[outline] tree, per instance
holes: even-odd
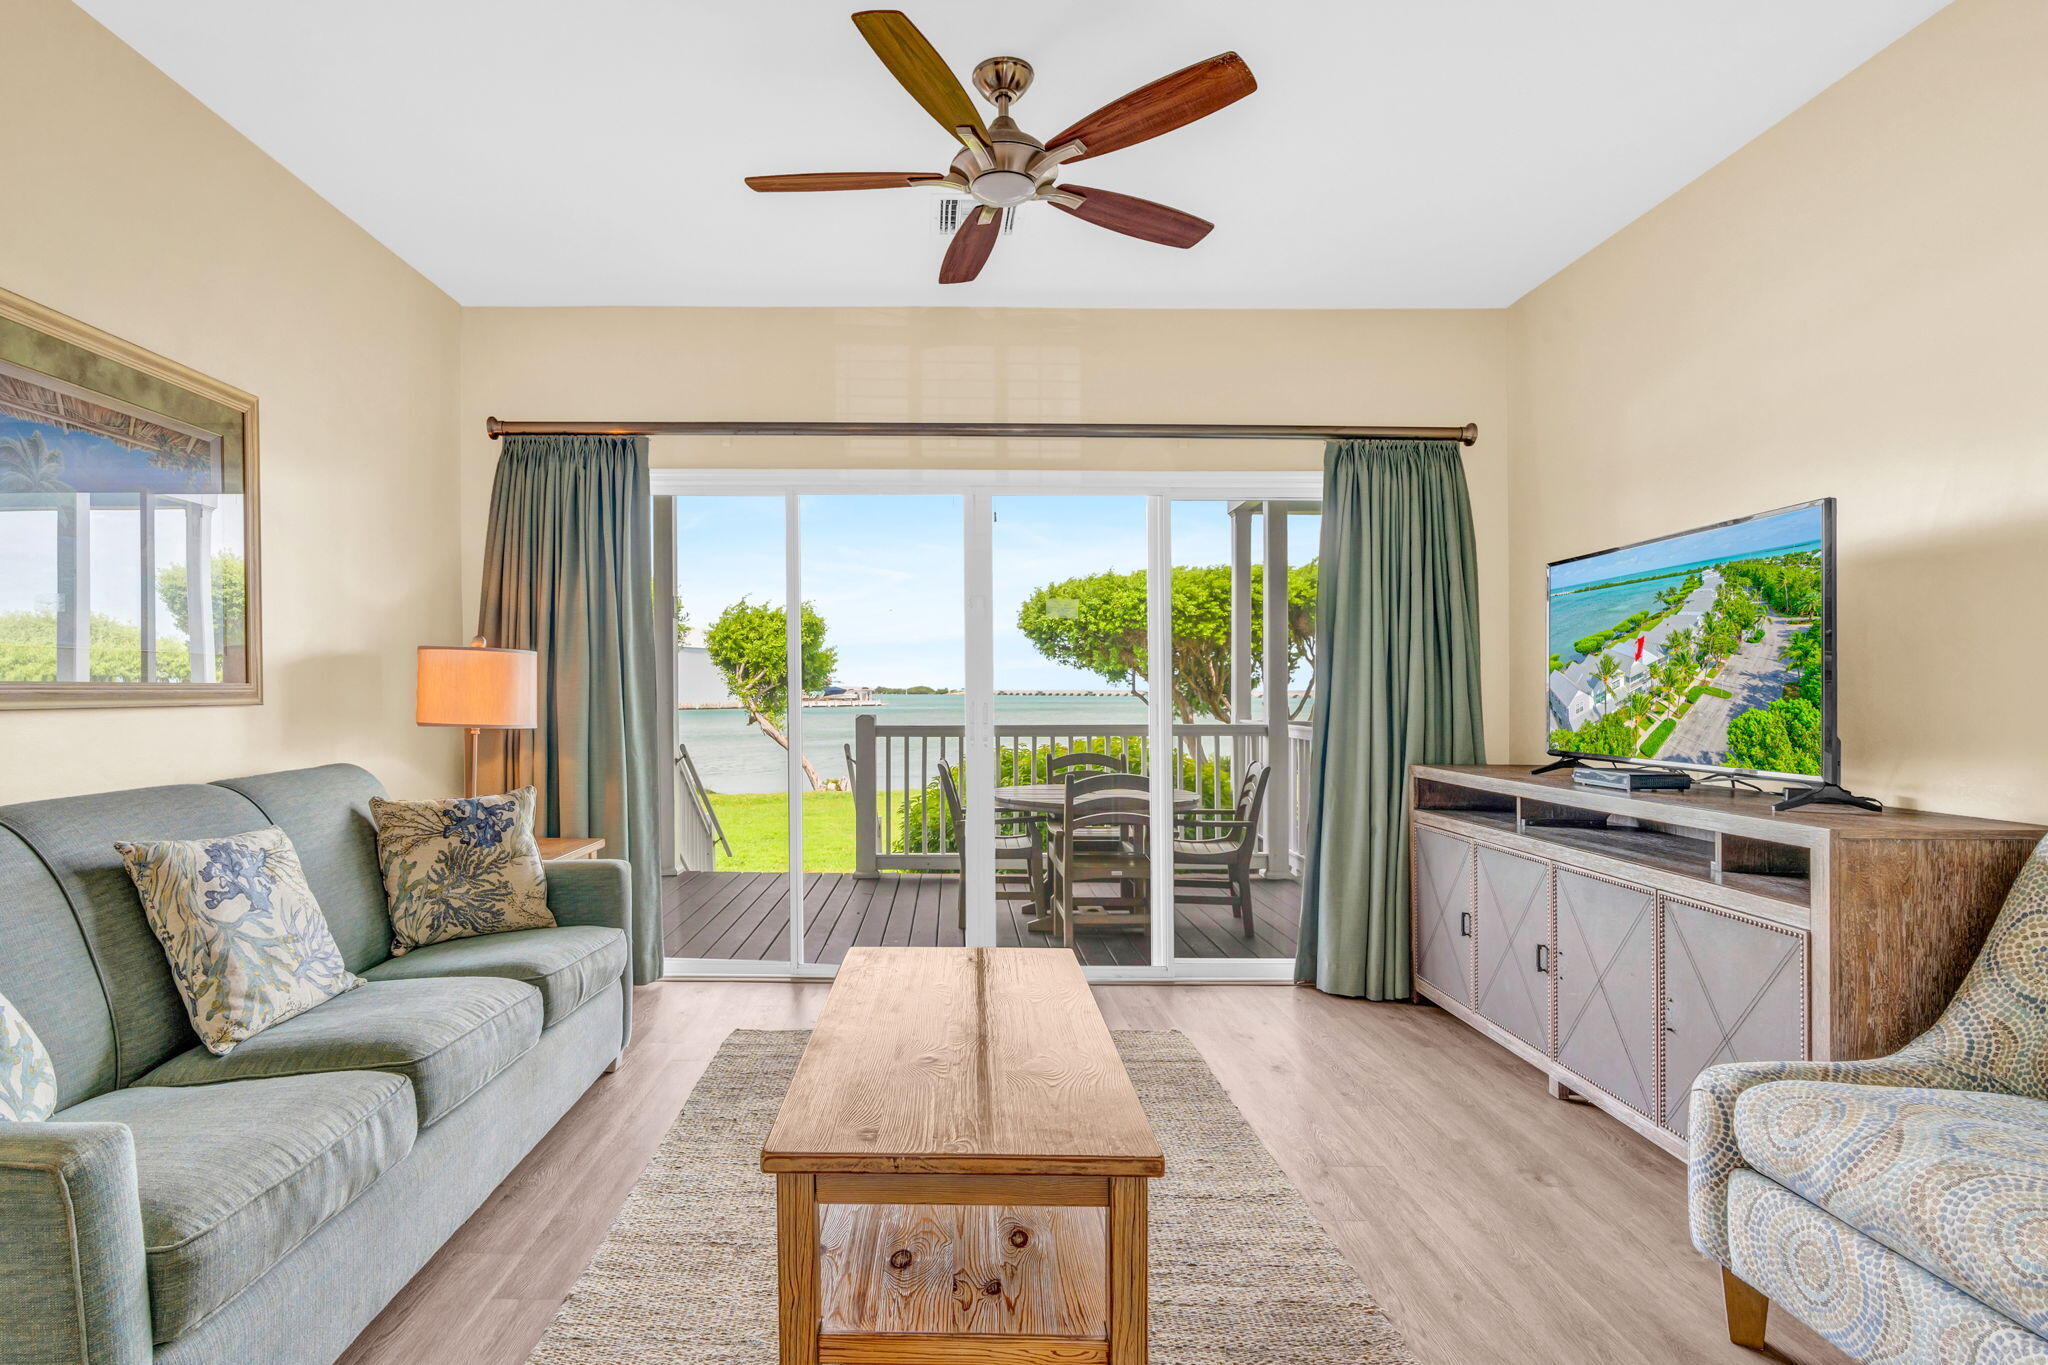
[[[1636,753],[1636,740],[1633,732],[1620,717],[1611,715],[1597,718],[1576,729],[1561,729],[1551,732],[1550,746],[1553,751],[1620,758],[1630,757]]]
[[[1625,699],[1621,708],[1622,714],[1633,730],[1639,730],[1648,722],[1655,708],[1650,696],[1644,692],[1635,692]]]
[[[1606,698],[1611,701],[1617,681],[1622,673],[1621,667],[1611,654],[1602,652],[1598,657],[1594,670],[1602,685]],[[1606,708],[1610,713],[1613,708],[1611,704]]]
[[[1735,766],[1771,772],[1817,775],[1820,771],[1821,749],[1821,717],[1819,709],[1800,696],[1785,696],[1765,707],[1748,710],[1736,715],[1728,724],[1728,761]]]
[[[56,680],[58,623],[55,611],[0,613],[0,682],[52,682]],[[89,619],[89,678],[97,682],[143,682],[140,626],[95,612]],[[172,639],[158,642],[152,681],[185,682],[190,680],[189,656],[183,641]]]
[[[726,607],[705,635],[708,659],[720,673],[731,695],[747,710],[749,722],[786,750],[790,747],[784,728],[789,704],[789,682],[787,662],[787,619],[784,609],[742,599]],[[836,663],[836,651],[825,646],[825,624],[808,602],[800,605],[799,622],[801,661],[800,693],[816,691],[828,683]],[[811,790],[822,789],[822,779],[807,756],[801,764]]]
[[[245,643],[246,599],[245,567],[243,559],[232,551],[218,550],[211,557],[212,639],[216,651]],[[158,572],[156,593],[182,629],[188,620],[188,596],[186,568],[182,565],[168,565]]]
[[[1101,572],[1048,584],[1033,592],[1018,609],[1017,627],[1046,659],[1088,672],[1142,697],[1149,679],[1146,572]],[[1191,723],[1199,713],[1230,721],[1230,570],[1228,566],[1175,567],[1172,574],[1173,702],[1182,720]],[[1313,562],[1290,570],[1288,578],[1288,673],[1314,665],[1317,565]],[[1263,659],[1263,568],[1252,567],[1251,638],[1253,683],[1260,681]]]
[[[21,437],[0,438],[0,493],[68,493],[73,490],[61,479],[64,471],[62,457],[46,445],[40,433],[32,431]]]
[[[1824,671],[1821,659],[1821,644],[1818,626],[1809,626],[1792,634],[1786,639],[1781,656],[1785,663],[1798,671],[1799,677],[1789,690],[1817,708],[1822,705],[1824,693]]]

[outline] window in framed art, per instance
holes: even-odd
[[[0,290],[0,708],[255,703],[261,698],[256,401],[246,393]]]

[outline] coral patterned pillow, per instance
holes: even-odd
[[[46,1120],[55,1112],[57,1097],[55,1072],[49,1054],[26,1018],[4,996],[0,996],[0,1121],[31,1122]]]
[[[195,1032],[210,1052],[223,1056],[248,1037],[365,983],[348,971],[287,835],[275,827],[222,838],[116,844],[152,927],[163,946]]]
[[[370,803],[393,932],[393,957],[420,946],[470,936],[554,926],[556,922],[547,904],[545,877],[533,831],[534,788],[528,786],[511,794],[408,802],[373,798]]]

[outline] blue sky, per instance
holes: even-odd
[[[1726,527],[1677,536],[1552,568],[1548,587],[1552,592],[1582,585],[1655,573],[1662,569],[1709,560],[1729,559],[1819,541],[1822,533],[1822,508],[1803,508]]]
[[[800,498],[804,554],[802,591],[827,624],[827,641],[840,652],[836,680],[860,686],[963,686],[963,499],[953,495],[831,495]],[[1014,627],[1018,605],[1045,583],[1094,571],[1143,569],[1146,549],[1146,499],[1135,496],[1016,496],[996,497],[993,548],[996,687],[1000,689],[1092,689],[1108,687],[1100,678],[1044,660]],[[777,497],[681,497],[677,498],[678,588],[692,624],[703,629],[740,596],[781,604],[784,584],[784,507]],[[1222,502],[1176,502],[1171,526],[1175,561],[1184,565],[1228,562],[1228,524]],[[1296,563],[1314,557],[1315,518],[1292,518]]]
[[[0,612],[55,610],[57,571],[56,514],[52,509],[9,506],[28,499],[0,493]],[[133,509],[95,509],[91,518],[90,590],[92,610],[132,624],[139,620],[140,585],[138,520]],[[158,566],[184,563],[185,519],[182,510],[160,510],[157,518]],[[216,549],[240,551],[242,532],[241,496],[222,495],[212,520]],[[159,631],[182,638],[182,623],[173,619],[156,599]]]

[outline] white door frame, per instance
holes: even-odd
[[[1171,514],[1174,501],[1307,501],[1321,497],[1320,472],[873,470],[869,469],[655,469],[650,476],[653,496],[777,496],[784,502],[786,647],[791,661],[801,657],[800,496],[807,494],[928,494],[960,497],[963,509],[963,630],[966,687],[965,752],[984,757],[968,766],[963,802],[968,828],[963,854],[962,896],[966,898],[968,946],[992,946],[995,917],[994,880],[980,871],[993,866],[994,719],[992,498],[1003,495],[1143,496],[1147,498],[1148,650],[1153,658],[1171,657]],[[803,963],[802,705],[789,709],[789,957],[779,962],[668,958],[665,977],[759,980],[823,979],[836,975],[836,964]],[[1091,981],[1288,982],[1294,965],[1285,959],[1176,959],[1173,953],[1171,841],[1155,839],[1150,966],[1085,968]],[[1148,712],[1149,746],[1154,754],[1173,754],[1170,692],[1154,687]],[[1174,764],[1153,764],[1153,810],[1170,809]]]

